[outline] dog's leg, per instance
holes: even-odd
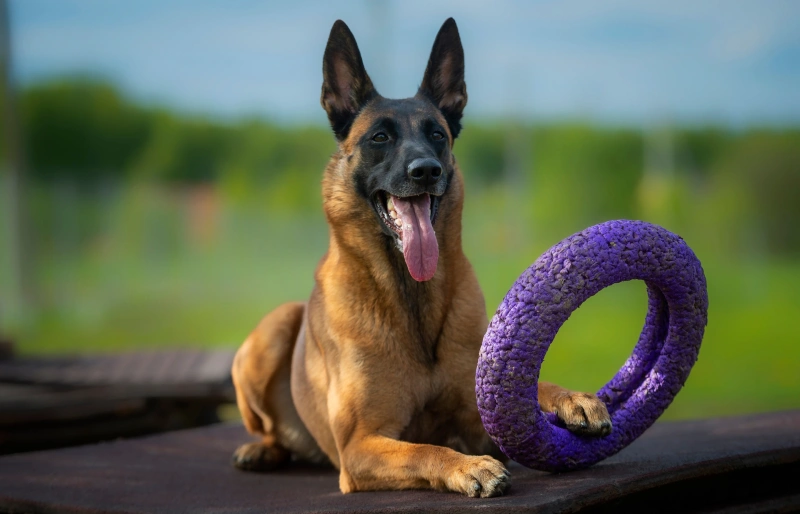
[[[446,447],[400,441],[376,434],[368,435],[354,434],[348,445],[340,453],[342,458],[340,478],[340,489],[345,493],[356,491],[410,489],[428,488],[458,492],[471,497],[490,497],[502,495],[510,486],[509,473],[501,462],[489,456],[468,456]]]
[[[577,434],[599,436],[608,435],[612,429],[611,420],[605,404],[593,394],[571,391],[557,385],[546,382],[538,382],[538,397],[541,408],[546,412],[553,412],[564,422],[569,430]]]
[[[242,445],[233,454],[232,463],[240,469],[258,471],[270,470],[288,461],[291,455],[287,446],[292,446],[292,438],[311,439],[293,407],[289,385],[292,353],[302,321],[304,303],[288,303],[279,307],[266,316],[245,341],[236,354],[232,368],[232,375],[237,401],[246,429],[252,434],[261,436],[261,441]]]

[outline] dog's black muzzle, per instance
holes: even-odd
[[[431,158],[416,158],[407,166],[407,174],[410,180],[419,185],[427,188],[439,182],[442,176],[442,168],[441,164],[438,160]]]

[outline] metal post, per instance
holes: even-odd
[[[0,252],[6,253],[0,261],[5,262],[8,268],[1,273],[6,277],[4,287],[0,288],[7,303],[0,307],[0,334],[6,331],[11,323],[23,320],[28,313],[28,308],[32,299],[30,273],[32,263],[28,251],[28,235],[25,230],[26,222],[24,207],[25,187],[21,146],[21,136],[17,116],[14,90],[8,0],[0,0],[0,82],[2,105],[3,134],[0,155],[0,180],[3,196],[0,202],[0,214],[4,227],[1,233],[6,236],[0,245]]]

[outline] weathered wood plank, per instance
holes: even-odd
[[[0,362],[0,382],[76,386],[90,386],[116,384],[191,384],[195,383],[216,384],[229,380],[234,350],[175,350],[51,358],[16,358]]]
[[[0,454],[93,442],[203,425],[217,420],[216,409],[220,404],[232,402],[234,397],[230,373],[234,350],[205,351],[189,350],[167,351],[76,357],[12,359],[0,362]]]
[[[180,513],[185,512],[403,512],[422,511],[455,512],[478,510],[486,512],[666,511],[681,512],[736,509],[789,511],[800,509],[800,410],[752,416],[680,422],[660,422],[619,454],[587,470],[555,475],[533,471],[511,464],[513,484],[509,496],[483,500],[427,491],[415,491],[339,494],[337,474],[334,470],[296,466],[266,475],[238,472],[228,462],[234,446],[250,439],[239,424],[219,425],[106,444],[0,457],[0,512],[20,511],[33,512],[94,512],[107,511]]]

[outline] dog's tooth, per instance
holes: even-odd
[[[395,209],[392,198],[393,197],[389,196],[387,202],[387,206],[390,211],[396,210]]]

